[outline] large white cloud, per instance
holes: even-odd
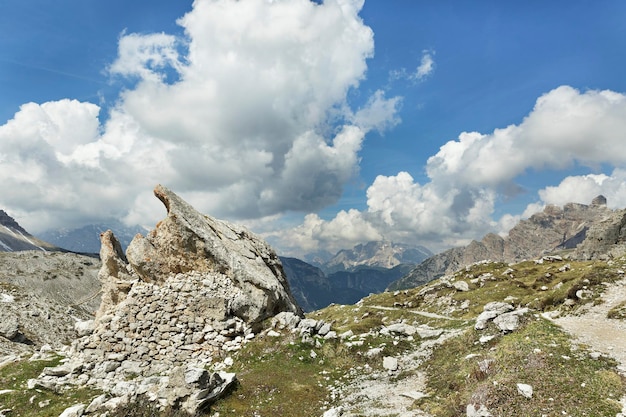
[[[532,112],[519,124],[496,130],[491,134],[463,133],[458,140],[446,143],[439,152],[428,160],[427,168],[430,178],[450,177],[466,185],[502,185],[530,169],[565,169],[576,163],[591,167],[597,167],[604,163],[620,166],[626,161],[626,147],[622,146],[626,127],[626,96],[612,91],[589,91],[582,93],[570,86],[562,86],[551,91],[538,99]]]
[[[363,108],[353,111],[347,102],[347,93],[364,79],[368,60],[374,53],[373,33],[358,16],[363,0],[328,0],[321,4],[305,0],[276,1],[264,0],[215,0],[194,2],[192,10],[177,21],[184,29],[184,38],[165,34],[120,34],[118,58],[107,68],[112,77],[131,80],[132,86],[122,91],[114,108],[104,116],[95,104],[68,100],[23,106],[13,119],[0,127],[0,179],[4,183],[0,206],[17,216],[26,228],[36,232],[50,226],[72,226],[111,216],[150,225],[163,214],[149,192],[157,182],[175,189],[204,212],[231,218],[257,218],[291,210],[314,211],[338,200],[345,184],[359,172],[359,154],[365,134],[372,129],[382,130],[398,122],[396,113],[401,100],[376,92]]]
[[[425,244],[435,250],[466,243],[473,238],[479,238],[491,231],[502,233],[509,230],[520,218],[542,209],[545,204],[562,205],[569,202],[590,203],[595,196],[602,194],[606,196],[610,207],[626,207],[626,95],[610,91],[580,91],[568,86],[561,86],[538,98],[535,107],[519,125],[513,125],[485,134],[474,132],[462,132],[458,139],[444,144],[437,153],[428,159],[426,170],[429,180],[423,184],[418,183],[405,171],[393,176],[378,176],[367,190],[367,210],[350,212],[350,218],[371,236],[380,235],[393,240]],[[546,187],[538,192],[538,200],[521,213],[506,214],[497,219],[493,217],[495,205],[498,201],[518,192],[522,188],[515,184],[516,178],[530,170],[539,172],[543,169],[563,170],[565,178],[560,184]],[[347,228],[338,217],[327,221],[305,222],[297,229],[300,234],[308,236],[307,247],[315,246],[311,242],[319,242],[319,247],[342,246],[337,242],[329,241],[333,228]],[[573,167],[587,167],[590,174],[571,176],[565,169]],[[610,174],[592,172],[606,165],[615,167]],[[276,232],[272,237],[279,242],[291,233]],[[347,238],[345,246],[353,241]]]

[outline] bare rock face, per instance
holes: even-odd
[[[586,237],[584,241],[575,248],[574,256],[580,259],[593,259],[607,257],[619,258],[626,253],[626,209],[614,211],[606,210],[605,216],[598,222],[591,225],[586,232]]]
[[[162,283],[172,276],[193,271],[201,273],[209,272],[223,275],[223,279],[228,279],[241,291],[228,301],[232,314],[249,323],[259,322],[282,311],[301,312],[290,292],[287,280],[278,257],[268,244],[244,228],[201,214],[171,191],[160,185],[155,188],[154,193],[165,205],[168,215],[145,237],[137,235],[127,249],[126,256],[133,273],[142,281],[147,282]],[[118,258],[115,262],[124,261],[117,251]]]
[[[101,234],[101,244],[100,257],[102,264],[98,277],[102,284],[102,299],[100,307],[97,313],[96,318],[100,317],[108,310],[121,302],[129,291],[133,277],[127,268],[128,264],[119,242],[110,230]]]

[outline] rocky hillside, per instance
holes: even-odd
[[[387,241],[373,241],[365,244],[360,244],[351,249],[341,250],[333,257],[321,266],[324,271],[328,273],[345,270],[350,271],[362,266],[391,269],[401,264],[418,264],[433,254],[432,252],[423,246],[414,246],[395,243]]]
[[[542,212],[532,215],[529,219],[521,221],[504,237],[494,234],[488,234],[480,241],[472,241],[467,247],[451,249],[429,258],[420,264],[406,276],[389,286],[390,290],[409,288],[419,285],[457,270],[472,263],[486,259],[505,262],[516,262],[555,252],[568,252],[568,256],[575,259],[591,259],[601,256],[621,256],[626,250],[626,229],[623,225],[626,221],[626,210],[611,210],[606,207],[606,199],[602,196],[597,196],[590,205],[570,203],[563,207],[547,206]]]
[[[69,345],[77,336],[74,325],[77,321],[91,319],[100,304],[100,291],[101,285],[97,277],[100,266],[98,259],[69,253],[32,251],[0,253],[0,355],[7,355],[29,352],[44,345],[59,349],[64,345]]]
[[[55,250],[59,250],[59,248],[54,245],[34,237],[25,230],[10,216],[4,211],[0,209],[0,252],[8,252],[32,250],[46,251]]]

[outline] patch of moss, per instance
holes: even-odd
[[[626,301],[625,301],[610,309],[608,313],[607,312],[607,317],[611,319],[624,320],[626,320]]]

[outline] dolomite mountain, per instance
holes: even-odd
[[[235,380],[235,375],[220,371],[209,373],[206,368],[220,363],[225,353],[238,350],[255,336],[261,322],[282,312],[299,319],[303,313],[294,300],[278,257],[266,243],[245,229],[199,213],[173,192],[160,185],[153,191],[167,208],[167,217],[145,236],[136,235],[124,254],[112,231],[102,233],[100,254],[102,265],[98,275],[102,285],[102,300],[94,321],[77,323],[84,336],[73,343],[68,354],[68,361],[62,366],[47,370],[30,385],[62,391],[64,386],[86,385],[106,391],[109,397],[100,404],[92,405],[92,409],[110,409],[144,395],[163,406],[181,407],[192,413],[218,398]]]
[[[299,304],[306,313],[323,308],[333,303],[346,305],[353,304],[372,293],[379,293],[384,291],[389,284],[404,276],[414,268],[415,264],[400,264],[392,268],[372,267],[361,266],[350,271],[342,270],[330,273],[326,273],[321,269],[296,258],[281,257],[281,262],[289,280],[292,292]]]
[[[418,264],[434,254],[430,250],[422,246],[415,246],[385,241],[372,241],[364,244],[360,244],[351,249],[346,249],[340,251],[328,261],[322,264],[321,267],[326,273],[330,273],[343,270],[352,271],[360,267],[369,267],[390,269],[402,264]]]
[[[528,219],[521,221],[504,237],[491,233],[487,235],[480,241],[473,241],[465,247],[453,248],[426,259],[407,275],[390,285],[388,289],[395,290],[415,287],[455,271],[479,261],[488,260],[506,262],[517,262],[560,251],[566,253],[570,258],[588,260],[600,257],[617,257],[626,252],[626,209],[614,210],[607,208],[606,197],[598,196],[589,204],[569,203],[561,207],[549,205],[541,212],[534,214]]]
[[[4,210],[0,210],[0,252],[8,252],[34,250],[47,251],[61,249],[54,245],[34,237],[25,230],[10,216],[4,211]]]

